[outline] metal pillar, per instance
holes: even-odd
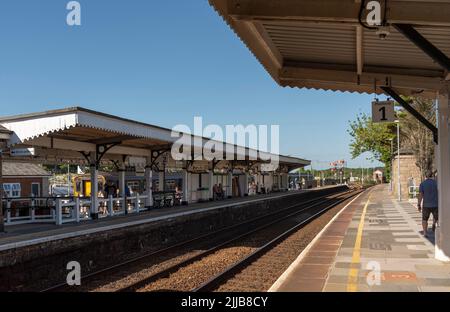
[[[158,178],[159,183],[158,187],[158,191],[163,192],[164,190],[164,185],[165,181],[164,176],[165,175],[164,171],[159,171]]]
[[[244,177],[243,194],[244,196],[248,196],[249,191],[248,180],[249,176],[248,172],[246,172],[244,173]]]
[[[123,199],[121,203],[122,203],[122,209],[126,215],[128,212],[126,190],[126,180],[125,175],[126,171],[125,166],[122,162],[118,171],[119,181],[119,185],[120,197]]]
[[[214,181],[214,172],[212,168],[209,172],[208,176],[209,190],[209,200],[214,200],[213,185]]]
[[[98,171],[97,156],[96,152],[91,152],[90,155],[90,163],[91,185],[91,205],[90,209],[91,217],[93,220],[97,220],[99,216],[98,207],[99,209],[98,202]]]
[[[449,89],[446,88],[439,93],[438,104],[438,125],[439,127],[437,163],[438,174],[438,186],[439,190],[438,194],[439,198],[439,225],[436,230],[435,247],[435,258],[446,262],[450,261],[450,192],[448,191],[450,188],[450,161],[449,108],[450,102]]]
[[[189,195],[189,179],[190,173],[186,170],[184,171],[183,180],[183,194],[182,205],[186,205],[188,204],[190,200]]]
[[[153,172],[151,166],[151,157],[147,157],[147,164],[145,170],[145,180],[146,186],[145,188],[147,197],[145,201],[145,206],[149,208],[153,206],[152,184]]]
[[[227,190],[228,192],[227,191],[228,195],[227,193],[228,198],[230,198],[234,195],[233,194],[232,186],[233,174],[231,169],[228,173],[227,182],[228,186]]]

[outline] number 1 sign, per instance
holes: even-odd
[[[395,117],[394,102],[392,101],[374,101],[376,102],[372,102],[372,121],[376,123],[387,122],[394,122],[396,118]]]

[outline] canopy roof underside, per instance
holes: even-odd
[[[446,81],[448,73],[394,27],[389,27],[389,34],[385,40],[381,40],[375,30],[365,29],[359,22],[360,0],[210,0],[211,4],[247,46],[277,83],[283,86],[356,92],[382,93],[378,86],[391,86],[404,95],[418,94],[433,98]],[[450,1],[444,0],[388,0],[386,21],[390,24],[405,24],[413,26],[418,32],[446,55],[450,56]],[[380,0],[384,10],[385,1]]]

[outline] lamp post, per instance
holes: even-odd
[[[393,138],[391,138],[390,140],[389,138],[390,144],[390,160],[391,164],[390,181],[390,192],[394,191],[393,190],[393,185],[392,181],[393,177],[392,172],[393,174]]]
[[[400,122],[401,121],[397,120],[394,122],[397,123],[397,156],[398,158],[397,163],[397,167],[398,173],[397,171],[397,176],[398,182],[397,180],[398,190],[398,201],[401,201],[401,191],[400,172]]]

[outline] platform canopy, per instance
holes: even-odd
[[[172,130],[99,112],[77,107],[0,118],[0,125],[5,133],[11,138],[7,141],[10,152],[4,154],[5,159],[11,158],[17,160],[46,162],[46,163],[71,161],[79,163],[87,160],[86,154],[97,152],[97,157],[101,156],[102,162],[122,161],[124,156],[145,157],[154,157],[153,152],[164,151],[170,151],[171,147],[178,138],[172,136]],[[299,158],[279,155],[279,163],[290,169],[293,169],[309,165],[310,161]],[[248,160],[251,151],[255,151],[248,148],[243,148],[236,145],[224,144],[224,151],[228,145],[235,151],[234,159]],[[195,146],[195,138],[200,138],[200,146],[210,139],[192,136],[193,150]],[[271,154],[266,152],[264,159]],[[32,149],[29,154],[26,149]]]
[[[450,0],[381,0],[377,1],[381,6],[381,16],[385,26],[378,29],[368,29],[365,21],[370,11],[366,9],[369,1],[351,0],[210,0],[211,4],[247,46],[277,83],[283,86],[341,91],[376,93],[383,93],[379,86],[390,86],[403,95],[417,95],[434,98],[448,77],[450,63],[447,57],[450,53]],[[380,39],[387,30],[388,34],[384,40]]]

